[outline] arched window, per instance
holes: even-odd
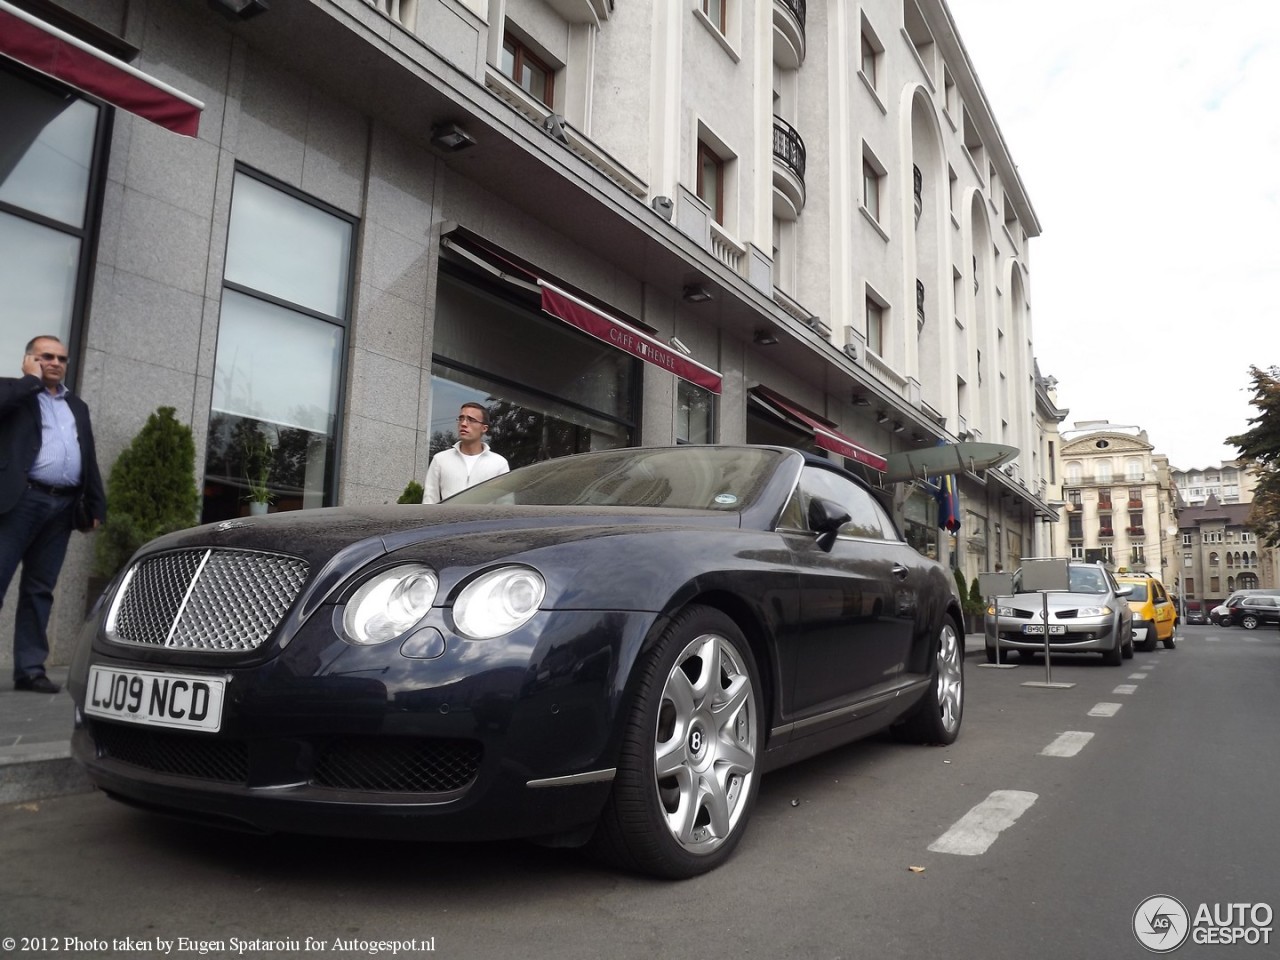
[[[1131,482],[1143,480],[1144,476],[1143,462],[1140,459],[1132,458],[1126,461],[1126,479]]]
[[[1256,567],[1258,564],[1258,559],[1256,551],[1250,552],[1250,558],[1249,565]]]
[[[1081,482],[1082,476],[1082,466],[1080,462],[1076,461],[1071,461],[1066,464],[1065,469],[1065,479],[1068,484],[1077,485]]]
[[[1111,482],[1113,465],[1109,459],[1101,459],[1096,462],[1096,478],[1098,482],[1103,483]]]
[[[1209,556],[1209,564],[1212,566],[1217,566],[1219,563],[1219,554],[1216,552],[1211,552]]]
[[[1235,577],[1227,577],[1227,588],[1228,592],[1234,592],[1235,588]]]
[[[1229,551],[1226,555],[1226,567],[1230,568],[1234,566],[1234,559],[1232,554]]]

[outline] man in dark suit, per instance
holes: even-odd
[[[45,664],[48,654],[47,629],[55,585],[63,563],[74,520],[76,501],[83,496],[95,530],[105,518],[106,500],[98,465],[87,405],[64,387],[68,358],[65,347],[56,336],[36,336],[26,347],[20,378],[0,378],[0,598],[1,602],[18,567],[22,566],[15,622],[13,669],[15,689],[54,694],[60,688],[46,676]]]

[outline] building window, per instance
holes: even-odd
[[[1126,479],[1131,482],[1142,481],[1144,476],[1143,464],[1141,460],[1135,459],[1129,459],[1126,463]]]
[[[1143,513],[1139,511],[1135,512],[1130,512],[1129,519],[1130,533],[1137,535],[1142,535],[1144,531],[1143,522]]]
[[[1099,489],[1098,494],[1098,510],[1112,510],[1112,495],[1110,489]]]
[[[1082,465],[1077,461],[1073,461],[1066,464],[1064,470],[1064,479],[1067,484],[1077,485],[1081,483],[1083,474]]]
[[[548,107],[552,106],[554,99],[554,70],[527,46],[511,33],[509,29],[504,33],[501,63],[501,71],[526,92]]]
[[[677,389],[676,425],[675,436],[678,443],[706,444],[715,442],[715,425],[716,397],[712,392],[681,379],[679,379]]]
[[[481,284],[450,261],[442,260],[438,280],[431,397],[430,448],[431,456],[457,442],[455,418],[462,402],[478,402],[489,409],[491,426],[488,443],[515,468],[559,456],[629,446],[634,442],[641,360],[540,313],[535,301],[527,305]]]
[[[1181,541],[1183,546],[1190,546],[1192,542],[1192,535],[1188,532],[1184,532],[1181,536]]]
[[[1083,544],[1072,544],[1070,547],[1070,558],[1073,560],[1083,560],[1085,556],[1085,549]]]
[[[860,60],[859,65],[861,74],[872,90],[878,90],[879,59],[885,49],[864,17],[862,23],[860,46]]]
[[[1184,556],[1184,568],[1191,568],[1193,565],[1193,555],[1187,552]]]
[[[1130,507],[1140,507],[1142,503],[1142,492],[1141,488],[1130,488],[1128,495],[1129,503]]]
[[[882,166],[864,145],[862,170],[863,174],[862,193],[862,203],[868,214],[879,223],[880,218],[883,183],[886,172]]]
[[[1187,596],[1191,597],[1195,597],[1195,583],[1194,578],[1184,578],[1184,582]]]
[[[1216,552],[1210,552],[1208,561],[1210,566],[1217,566],[1219,563],[1219,554]]]
[[[723,35],[727,34],[727,10],[728,4],[727,0],[702,0],[702,11],[714,27]]]
[[[1217,594],[1220,590],[1220,577],[1216,576],[1210,576],[1210,592]]]
[[[1074,513],[1068,516],[1068,538],[1072,540],[1083,539],[1083,519],[1078,513]]]
[[[724,225],[724,191],[725,173],[723,160],[703,141],[699,139],[697,153],[697,174],[696,193],[711,209],[713,218],[717,224]]]
[[[203,521],[208,522],[243,515],[252,501],[270,501],[278,511],[330,505],[335,501],[335,440],[349,309],[355,226],[353,219],[241,170],[235,174],[225,265],[205,468]]]
[[[867,346],[869,350],[879,356],[883,356],[885,347],[884,339],[885,335],[885,306],[868,294],[865,301],[866,319],[866,332]]]
[[[1112,479],[1112,462],[1108,459],[1101,459],[1096,462],[1095,468],[1097,481],[1101,483],[1110,483]]]
[[[0,159],[0,357],[7,358],[5,376],[15,375],[27,340],[38,334],[53,334],[72,347],[78,342],[77,322],[84,309],[91,243],[100,204],[100,174],[106,147],[104,110],[43,79],[0,68],[0,131],[4,131]],[[77,353],[71,350],[71,365],[77,364]]]

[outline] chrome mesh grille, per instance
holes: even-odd
[[[107,636],[116,642],[194,650],[232,652],[256,649],[271,634],[305,583],[310,568],[305,561],[289,556],[237,550],[203,549],[170,552],[145,559],[132,570],[108,618]]]

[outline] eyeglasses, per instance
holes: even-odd
[[[65,365],[68,361],[69,357],[65,355],[49,353],[42,353],[40,354],[31,354],[40,360],[46,362],[51,362],[56,361]]]
[[[459,415],[456,419],[457,424],[469,423],[473,425],[485,425],[486,422],[467,415]]]

